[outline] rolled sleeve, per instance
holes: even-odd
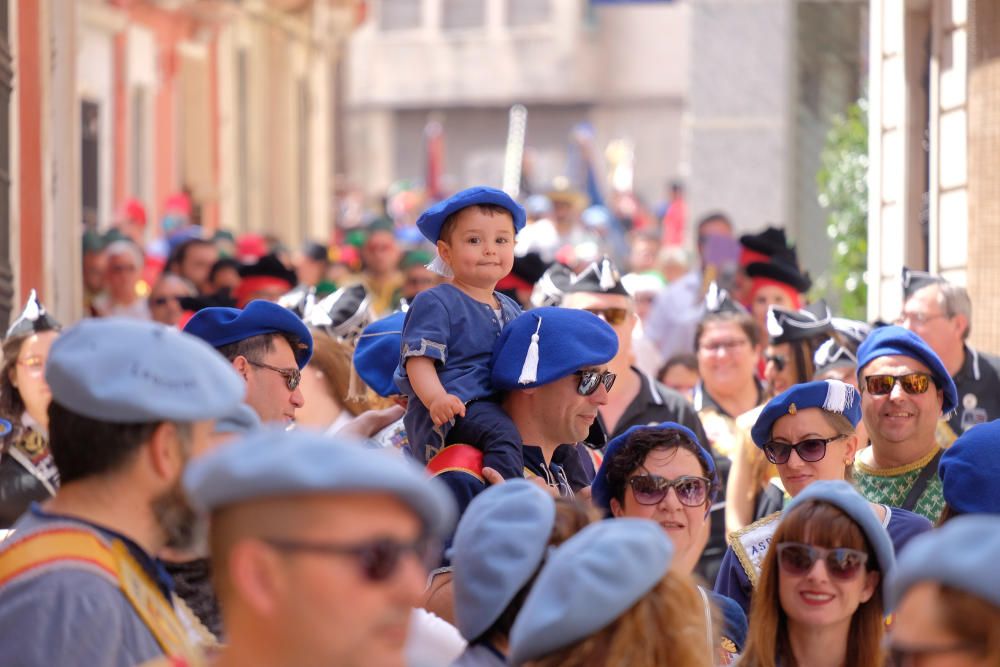
[[[444,303],[432,292],[423,292],[416,297],[405,318],[402,336],[401,351],[401,364],[405,365],[405,360],[412,357],[428,357],[442,364],[446,363],[448,354],[447,343],[450,337],[450,316]]]

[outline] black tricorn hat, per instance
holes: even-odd
[[[764,230],[756,234],[748,234],[742,235],[739,239],[740,244],[752,251],[771,257],[790,249],[786,236],[784,228],[772,227],[768,227]]]
[[[773,258],[768,262],[754,262],[747,265],[745,273],[752,278],[767,278],[791,287],[801,294],[808,291],[812,284],[811,279],[807,273],[803,272],[793,263]]]
[[[565,292],[570,293],[581,292],[629,295],[621,280],[621,274],[610,257],[605,255],[599,260],[595,261],[574,277]]]
[[[297,277],[294,271],[290,269],[274,254],[270,254],[262,257],[254,263],[241,265],[238,270],[239,274],[242,278],[255,277],[269,277],[284,280],[294,287],[298,282]]]
[[[364,285],[359,283],[343,287],[317,302],[303,314],[303,321],[311,328],[319,329],[333,338],[353,343],[366,327],[373,322],[375,318],[370,306],[371,299]]]
[[[770,344],[776,344],[800,341],[830,335],[834,330],[831,313],[825,302],[821,300],[814,304],[798,310],[792,310],[773,305],[769,308],[766,321]]]
[[[5,340],[26,336],[47,331],[57,331],[61,329],[61,324],[48,313],[37,297],[36,290],[32,289],[26,301],[25,306],[18,318],[11,324],[6,333]]]
[[[742,305],[732,299],[727,290],[721,288],[713,281],[709,286],[705,296],[706,313],[710,314],[733,313],[746,315],[749,312]]]
[[[939,276],[927,272],[910,269],[904,266],[902,269],[902,282],[903,300],[906,301],[921,289],[929,285],[942,283],[946,281]]]
[[[566,265],[557,262],[552,264],[535,284],[530,300],[533,307],[557,306],[561,304],[562,300],[574,277],[572,270]]]

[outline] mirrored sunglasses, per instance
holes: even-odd
[[[299,369],[280,368],[260,362],[252,361],[248,359],[247,362],[254,366],[270,370],[279,374],[284,378],[287,387],[289,391],[295,391],[301,380],[301,373]]]
[[[636,502],[642,505],[656,505],[664,499],[672,487],[675,491],[679,502],[685,506],[696,507],[702,506],[706,503],[711,482],[708,478],[696,476],[683,476],[673,479],[667,479],[661,476],[649,474],[644,474],[630,478],[628,482]]]
[[[606,391],[610,391],[616,379],[616,374],[609,371],[602,372],[590,371],[577,371],[573,374],[580,377],[580,379],[577,390],[580,395],[585,396],[592,395],[603,382]]]
[[[606,308],[602,309],[586,309],[590,312],[605,320],[609,325],[614,326],[622,324],[628,316],[630,311],[625,308]]]
[[[929,389],[932,378],[928,373],[914,372],[900,376],[886,375],[874,375],[866,377],[864,386],[871,395],[885,395],[890,393],[898,381],[906,393],[915,395],[924,393]]]

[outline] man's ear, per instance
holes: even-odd
[[[184,466],[184,459],[176,425],[170,422],[162,422],[154,430],[149,439],[148,448],[151,467],[158,476],[165,478],[174,478],[177,474],[176,470]]]
[[[956,329],[959,336],[964,338],[969,326],[968,318],[962,314],[956,314],[952,319],[952,324]]]
[[[230,552],[228,571],[228,585],[238,592],[239,597],[258,614],[265,617],[272,616],[277,612],[280,606],[279,600],[284,586],[284,579],[279,560],[280,556],[260,542],[248,540],[235,543]]]
[[[240,355],[235,357],[231,363],[235,370],[243,377],[244,381],[247,381],[250,367],[249,361],[244,356]]]

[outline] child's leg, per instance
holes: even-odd
[[[467,444],[475,447],[484,453],[484,467],[494,468],[506,479],[523,477],[523,457],[521,436],[510,418],[498,403],[488,400],[480,400],[467,404],[465,417],[457,419],[455,425],[447,432],[447,444]]]

